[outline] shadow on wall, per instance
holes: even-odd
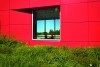
[[[24,9],[13,9],[11,10],[22,12],[32,14],[32,9],[28,8]]]

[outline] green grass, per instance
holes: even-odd
[[[32,47],[26,46],[22,46],[15,49],[9,48],[5,49],[7,48],[2,48],[0,51],[1,51],[0,54],[0,67],[90,67],[91,63],[92,65],[92,67],[100,67],[100,48],[75,48],[73,49],[64,47],[58,48],[59,47],[43,46],[36,46]]]
[[[35,47],[26,46],[25,44],[18,41],[14,40],[10,38],[10,41],[9,38],[4,37],[3,36],[0,40],[1,41],[0,44],[1,48],[0,46],[0,67],[100,67],[100,48],[74,48],[60,47],[44,46],[33,46]],[[4,42],[3,39],[3,37],[4,38]]]

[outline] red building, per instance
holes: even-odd
[[[100,0],[0,0],[0,29],[2,32],[2,34],[7,34],[7,36],[12,36],[16,39],[29,43],[31,45],[46,45],[61,46],[66,45],[70,47],[79,47],[100,46]]]

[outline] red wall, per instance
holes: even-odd
[[[7,36],[13,36],[15,38],[28,43],[32,46],[35,45],[46,45],[61,46],[66,45],[70,47],[79,47],[100,46],[100,0],[23,0],[0,0],[0,23],[1,29],[3,34],[7,33]],[[60,9],[61,13],[60,17],[61,21],[61,40],[59,41],[55,41],[47,40],[49,41],[41,40],[32,40],[32,13],[17,11],[15,9],[35,8],[37,7],[54,6],[56,5],[60,5]]]

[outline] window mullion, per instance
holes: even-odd
[[[37,39],[37,12],[35,10],[33,13],[33,30],[34,28],[33,33],[33,38],[36,39]]]
[[[54,21],[54,39],[55,37],[56,25],[55,18]]]

